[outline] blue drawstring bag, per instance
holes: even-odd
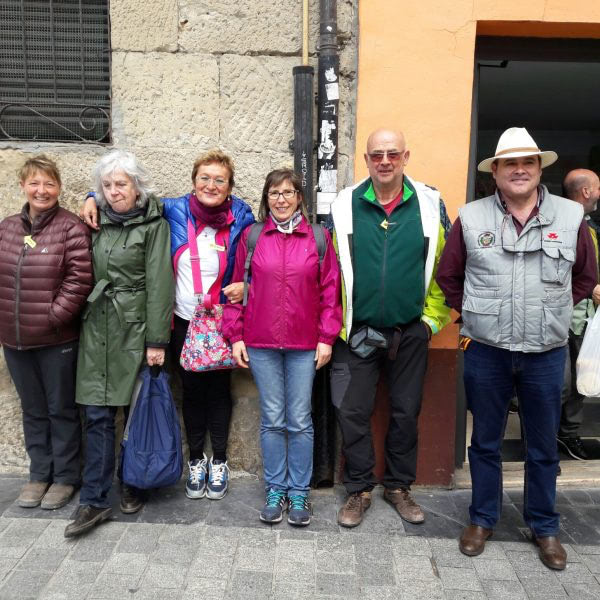
[[[142,489],[156,488],[174,485],[178,482],[182,474],[183,464],[181,433],[178,414],[172,397],[167,374],[161,370],[153,373],[147,365],[140,372],[134,391],[128,420],[123,437],[121,458],[122,462],[122,478],[124,483]]]

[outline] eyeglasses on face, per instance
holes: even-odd
[[[289,200],[293,198],[297,194],[297,190],[289,190],[289,189],[281,192],[273,190],[268,192],[268,197],[270,200],[277,201],[281,195],[284,199]]]
[[[368,153],[370,160],[375,163],[380,163],[384,158],[387,154],[387,159],[393,162],[397,161],[401,159],[405,152],[406,151],[398,151],[395,150],[391,151],[385,151],[381,152],[377,151],[376,152]]]
[[[202,185],[208,185],[212,181],[214,185],[220,188],[225,186],[228,184],[228,180],[224,179],[220,177],[214,178],[204,175],[196,177],[196,182]]]

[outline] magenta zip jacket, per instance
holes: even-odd
[[[257,242],[251,265],[251,279],[247,306],[228,303],[224,308],[223,333],[232,344],[242,339],[247,346],[261,348],[299,350],[314,350],[318,342],[333,345],[342,327],[342,311],[340,289],[340,273],[337,257],[329,233],[325,230],[326,252],[322,263],[319,267],[318,250],[312,229],[304,218],[292,234],[281,233],[269,217],[266,222]],[[244,231],[237,249],[232,282],[242,282],[244,277],[244,265],[247,253],[248,226]]]

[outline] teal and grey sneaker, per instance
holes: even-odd
[[[285,492],[281,490],[271,489],[267,492],[265,504],[259,516],[260,520],[267,523],[279,523],[282,519],[282,514],[285,507],[287,498]]]
[[[226,494],[228,489],[229,469],[226,461],[215,460],[211,459],[208,466],[208,480],[206,490],[206,495],[209,499],[214,500],[222,499]]]
[[[189,470],[189,474],[185,489],[186,496],[191,499],[196,499],[204,497],[206,493],[207,467],[207,459],[206,455],[203,455],[203,460],[195,459],[188,462]]]
[[[301,495],[289,495],[288,510],[288,523],[295,526],[306,526],[310,524],[312,512],[312,507],[307,496]]]

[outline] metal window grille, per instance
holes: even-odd
[[[0,0],[0,140],[23,140],[109,143],[110,139],[110,52],[108,0]]]

